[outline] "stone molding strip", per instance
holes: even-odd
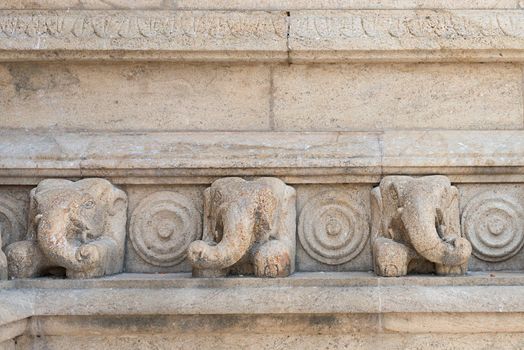
[[[524,7],[522,0],[313,0],[186,0],[176,0],[172,1],[156,0],[135,0],[131,2],[124,0],[93,0],[88,2],[80,0],[41,0],[37,2],[33,0],[3,0],[0,4],[0,9],[51,10],[73,10],[77,9],[96,10],[121,10],[125,9],[132,10],[222,10],[261,10],[265,11],[276,10],[329,10],[374,9],[516,9]]]
[[[189,274],[166,274],[161,276],[137,274],[126,274],[94,280],[54,280],[50,279],[0,282],[0,327],[33,316],[171,315],[227,315],[312,314],[341,314],[364,313],[372,314],[411,313],[524,313],[524,299],[514,297],[522,292],[523,274],[500,273],[495,276],[480,274],[463,277],[410,277],[399,280],[389,280],[364,273],[325,273],[321,275],[313,273],[299,273],[287,279],[226,278],[193,280]],[[17,282],[23,282],[24,288],[14,288]],[[271,300],[271,303],[260,303],[259,300]]]
[[[291,184],[297,183],[378,183],[383,176],[392,174],[415,175],[441,174],[449,176],[454,183],[490,182],[524,182],[524,131],[396,131],[374,132],[174,132],[130,133],[89,132],[40,133],[24,131],[0,130],[0,184],[35,185],[43,178],[56,177],[104,177],[116,184],[208,184],[217,178],[227,176],[276,176]]]
[[[269,12],[245,10],[222,11],[204,10],[0,10],[0,61],[49,60],[135,60],[231,62],[415,62],[463,61],[473,62],[501,61],[505,62],[524,61],[524,12],[508,4],[506,9],[466,9],[386,10],[382,9],[338,10],[283,10]]]

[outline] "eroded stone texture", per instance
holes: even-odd
[[[63,269],[69,278],[88,278],[121,272],[123,268],[127,201],[127,195],[106,180],[93,178],[72,182],[67,180],[51,179],[42,181],[30,193],[29,225],[26,240],[10,244],[6,250],[9,265],[9,275],[14,278],[27,278],[49,273],[60,273]]]
[[[421,273],[434,271],[438,274],[462,274],[466,272],[468,260],[471,254],[471,245],[466,239],[461,237],[459,219],[458,192],[457,188],[452,186],[447,178],[443,176],[430,176],[419,178],[415,178],[403,176],[388,176],[381,181],[380,186],[372,190],[372,204],[373,220],[372,235],[374,240],[373,245],[373,254],[376,274],[383,276],[401,276],[411,272],[417,272]]]
[[[8,274],[7,271],[7,258],[5,254],[2,250],[2,237],[0,233],[0,280],[5,279],[7,279]]]
[[[193,186],[152,186],[148,187],[138,186],[132,186],[126,190],[129,197],[129,208],[132,212],[129,227],[129,233],[126,257],[126,272],[187,272],[192,270],[186,260],[187,249],[190,243],[202,237],[202,188]]]
[[[524,207],[524,184],[509,184],[463,184],[459,185],[460,195],[462,232],[472,245],[473,255],[468,268],[474,271],[482,270],[487,271],[518,271],[524,268]]]
[[[295,203],[295,190],[277,178],[261,178],[251,181],[247,181],[240,178],[224,178],[216,181],[205,191],[204,208],[204,227],[203,240],[193,242],[188,248],[188,257],[193,267],[193,275],[202,277],[223,276],[229,273],[242,274],[253,274],[259,277],[285,277],[294,272],[295,249],[295,218],[296,214]]]
[[[297,270],[304,271],[368,271],[372,270],[371,252],[369,238],[370,234],[369,221],[369,192],[372,186],[364,185],[305,185],[297,187],[297,207],[299,211],[297,231],[300,243],[297,247]]]

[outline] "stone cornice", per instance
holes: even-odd
[[[229,176],[277,176],[289,183],[378,183],[383,176],[393,174],[415,175],[446,174],[455,182],[524,182],[524,131],[518,131],[426,131],[344,132],[229,132],[117,133],[99,132],[38,133],[12,130],[0,132],[0,184],[35,184],[45,177],[105,177],[118,184],[147,183],[168,183],[208,184],[218,177]]]
[[[264,11],[240,10],[218,11],[206,10],[0,10],[0,61],[41,60],[141,60],[223,62],[379,62],[498,61],[511,62],[524,60],[524,11],[519,9],[498,9],[395,9],[294,10]]]

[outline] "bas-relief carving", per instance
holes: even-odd
[[[462,214],[462,227],[465,235],[471,243],[473,248],[473,254],[478,258],[487,261],[497,262],[509,259],[520,251],[524,243],[524,211],[521,205],[512,197],[487,191],[479,194],[468,202]]]
[[[357,257],[368,243],[369,237],[368,208],[364,205],[358,188],[336,188],[325,190],[320,190],[308,197],[300,213],[298,224],[298,234],[301,245],[308,255],[317,261],[329,265],[341,265],[349,262]],[[364,192],[368,193],[369,189],[365,188]]]
[[[438,274],[462,274],[466,272],[468,261],[471,254],[471,245],[466,239],[461,237],[459,220],[458,191],[456,187],[451,186],[450,182],[445,176],[430,176],[418,178],[403,176],[388,176],[383,179],[378,187],[372,190],[372,223],[373,253],[375,272],[382,276],[401,276],[411,272],[425,273],[434,271]]]
[[[130,240],[134,249],[143,260],[152,265],[162,267],[170,267],[178,264],[186,258],[187,249],[190,243],[201,238],[202,232],[201,224],[202,220],[201,213],[195,206],[192,199],[179,193],[168,191],[159,191],[149,195],[141,201],[132,213],[129,229]]]
[[[275,16],[261,11],[252,15],[238,12],[232,13],[189,11],[170,12],[156,11],[131,12],[121,11],[104,12],[96,11],[66,11],[53,12],[39,11],[35,12],[25,11],[16,11],[4,12],[0,11],[0,37],[21,39],[26,38],[73,38],[86,39],[97,38],[106,39],[177,38],[191,38],[202,37],[220,39],[232,38],[239,39],[246,38],[261,39],[285,37],[286,22],[284,16]]]
[[[2,249],[3,248],[2,241],[2,236],[0,231],[0,280],[4,280],[7,279],[8,275],[7,260],[7,258],[5,254]]]
[[[188,258],[193,267],[193,275],[204,277],[224,276],[230,273],[243,275],[250,274],[260,277],[285,277],[294,272],[295,256],[295,233],[296,227],[295,190],[277,178],[261,178],[251,181],[247,181],[240,178],[225,178],[215,181],[204,193],[204,226],[203,239],[190,244],[188,251]]]
[[[473,255],[468,268],[474,271],[489,271],[520,270],[524,269],[524,186],[520,184],[463,184],[459,186],[461,197],[461,219],[462,231],[466,238],[472,243]]]
[[[72,278],[88,278],[117,273],[123,270],[124,247],[126,230],[127,195],[106,180],[93,178],[81,180],[76,182],[52,179],[42,181],[30,194],[29,225],[26,240],[13,243],[6,248],[8,263],[9,275],[14,278],[25,278],[39,276],[44,274],[65,271],[66,276]]]
[[[25,228],[24,215],[26,207],[26,201],[16,197],[16,194],[23,194],[13,190],[14,191],[4,191],[0,192],[0,279],[7,279],[8,274],[7,263],[7,258],[4,251],[8,244],[22,239],[26,229]]]
[[[443,38],[448,39],[465,38],[514,37],[524,37],[524,14],[520,11],[450,11],[442,12],[429,10],[425,11],[346,11],[342,14],[336,14],[330,15],[329,11],[325,12],[316,11],[311,14],[306,12],[291,17],[292,36],[298,40],[307,40],[315,37],[320,38],[396,38],[400,39],[413,38]]]

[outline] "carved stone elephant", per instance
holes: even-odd
[[[429,176],[418,178],[403,176],[388,176],[383,179],[378,187],[372,190],[372,227],[373,253],[375,272],[382,276],[402,276],[410,272],[423,273],[435,272],[439,274],[461,274],[465,273],[472,248],[470,244],[466,239],[461,237],[459,217],[458,191],[445,176]]]
[[[192,242],[188,249],[188,258],[193,267],[193,277],[209,277],[224,276],[230,273],[246,275],[253,274],[259,277],[285,277],[294,272],[295,258],[295,231],[296,227],[295,190],[277,178],[261,178],[251,181],[247,181],[240,178],[224,178],[216,181],[204,193],[204,225],[203,240]]]
[[[26,240],[13,243],[6,248],[8,263],[9,275],[14,278],[27,278],[52,273],[65,273],[68,278],[91,278],[121,272],[123,268],[124,249],[126,228],[127,195],[104,179],[91,178],[74,182],[57,179],[44,180],[30,192],[29,226]]]

